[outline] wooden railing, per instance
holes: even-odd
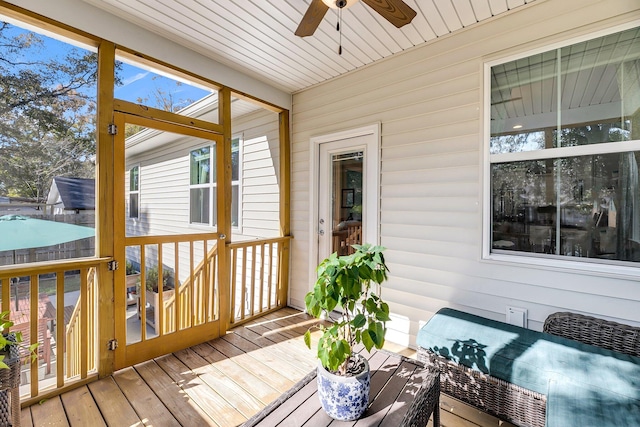
[[[165,300],[161,305],[164,315],[165,322],[162,326],[162,333],[165,334],[175,330],[187,328],[192,325],[199,325],[218,318],[218,307],[215,303],[215,293],[211,291],[216,289],[217,244],[214,245],[205,258],[192,270],[192,274],[183,283],[179,284],[177,290]]]
[[[237,324],[242,323],[269,312],[286,306],[287,284],[282,275],[282,271],[288,264],[283,262],[288,253],[285,248],[288,244],[290,237],[280,237],[282,238],[264,239],[230,244],[231,254],[231,315],[230,324]]]
[[[139,307],[146,307],[139,311],[140,323],[151,325],[156,336],[161,336],[215,320],[219,314],[216,291],[217,245],[217,233],[206,234],[127,237],[127,255],[130,260],[138,263],[140,267],[140,283],[138,299]],[[147,335],[147,328],[141,328],[140,342],[153,337]]]
[[[2,311],[10,311],[10,317],[15,324],[12,330],[23,332],[26,343],[39,342],[38,359],[23,368],[22,401],[36,402],[40,398],[95,379],[102,349],[97,345],[98,321],[98,306],[99,272],[110,259],[86,258],[0,267],[0,294]],[[218,248],[214,234],[197,237],[189,236],[159,237],[138,237],[128,240],[140,249],[141,260],[159,259],[160,277],[169,272],[163,265],[170,258],[176,261],[171,265],[175,289],[160,294],[158,335],[168,334],[212,321],[220,318],[218,271]],[[229,244],[230,258],[229,323],[235,325],[285,306],[287,301],[288,237],[248,241]],[[145,276],[150,270],[143,261],[140,275],[141,283],[145,283]],[[141,308],[146,306],[147,295],[139,295]],[[141,323],[145,322],[146,310],[141,310]],[[141,328],[143,341],[146,328]]]
[[[96,305],[88,303],[91,301],[96,301],[96,268],[90,268],[85,276],[81,276],[80,297],[76,304],[66,327],[65,337],[66,373],[68,378],[78,377],[86,379],[87,372],[96,370],[96,334],[87,334],[82,332],[96,330]]]
[[[108,259],[90,258],[18,265],[0,268],[1,303],[2,311],[9,311],[14,325],[10,330],[22,333],[25,344],[39,343],[38,357],[22,367],[22,398],[36,398],[45,390],[65,389],[80,381],[96,376],[97,358],[97,271],[101,263],[106,263]]]

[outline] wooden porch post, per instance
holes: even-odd
[[[102,41],[99,46],[98,53],[97,134],[96,167],[96,257],[114,257],[114,173],[113,137],[108,130],[108,126],[113,122],[113,111],[115,68],[115,44],[110,42]],[[98,272],[99,283],[98,290],[98,373],[100,378],[110,375],[114,370],[114,352],[107,350],[109,341],[115,337],[114,310],[114,271],[109,271],[105,263],[101,263]]]
[[[279,114],[280,167],[280,204],[279,209],[280,231],[280,236],[290,236],[290,179],[291,175],[290,154],[290,135],[289,110],[282,110]],[[288,302],[290,247],[290,240],[286,240],[282,245],[280,268],[280,272],[279,276],[281,281],[278,298],[278,304],[282,306],[286,306]]]
[[[223,142],[222,147],[216,146],[217,214],[218,250],[218,284],[219,288],[220,336],[228,330],[230,323],[230,294],[230,285],[231,281],[230,272],[230,249],[227,245],[231,242],[231,181],[232,177],[231,158],[231,142],[232,138],[231,119],[231,93],[229,88],[225,87],[219,90],[218,99],[219,124],[223,125]]]

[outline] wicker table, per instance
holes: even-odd
[[[243,427],[264,426],[329,426],[355,425],[360,426],[407,426],[425,427],[432,413],[434,427],[439,426],[439,374],[418,361],[384,351],[376,351],[372,353],[364,353],[368,358],[372,375],[369,407],[363,416],[356,422],[339,422],[332,419],[322,410],[317,395],[316,371],[311,372],[291,389],[245,423]]]

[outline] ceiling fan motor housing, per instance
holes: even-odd
[[[323,3],[330,8],[335,9],[340,9],[349,8],[359,0],[322,0]]]

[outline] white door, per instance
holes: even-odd
[[[317,217],[315,221],[317,240],[317,262],[320,262],[335,251],[340,255],[347,255],[353,253],[351,245],[366,243],[378,244],[378,219],[379,203],[378,134],[369,132],[353,136],[349,135],[333,138],[326,137],[325,142],[318,143]]]

